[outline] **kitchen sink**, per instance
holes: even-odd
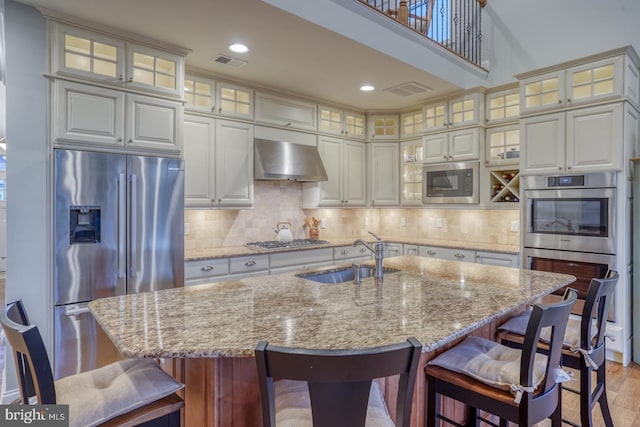
[[[355,269],[352,267],[343,267],[345,268],[335,269],[327,271],[317,272],[309,272],[296,274],[296,276],[304,279],[326,284],[337,283],[341,283],[354,280],[355,276]],[[369,277],[375,277],[375,266],[360,266],[359,269],[361,279]],[[383,267],[383,274],[399,272],[401,270],[388,267]]]

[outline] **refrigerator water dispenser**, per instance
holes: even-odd
[[[70,244],[89,243],[100,243],[100,206],[70,206]]]

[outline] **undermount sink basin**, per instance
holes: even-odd
[[[346,267],[344,268],[320,272],[298,273],[296,276],[304,279],[326,284],[337,283],[341,283],[354,280],[355,276],[355,269],[352,267]],[[361,279],[375,276],[375,267],[371,266],[360,266],[359,269]],[[393,268],[383,267],[383,274],[398,272],[400,270]]]

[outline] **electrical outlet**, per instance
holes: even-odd
[[[401,217],[401,219],[400,223],[401,227],[405,227],[407,226],[407,222],[406,217]]]
[[[442,228],[443,226],[443,218],[436,218],[436,227],[438,228]]]
[[[511,221],[511,226],[510,228],[511,232],[518,232],[519,230],[519,221],[515,220],[513,221]]]
[[[369,219],[366,215],[364,218],[364,226],[369,226]]]
[[[325,229],[327,228],[328,222],[326,218],[321,218],[320,223],[320,227],[321,229]]]

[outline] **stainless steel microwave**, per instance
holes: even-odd
[[[448,163],[428,165],[423,165],[423,203],[427,204],[432,203],[444,204],[449,203],[455,204],[462,203],[479,203],[478,188],[479,162],[457,162],[455,163]]]

